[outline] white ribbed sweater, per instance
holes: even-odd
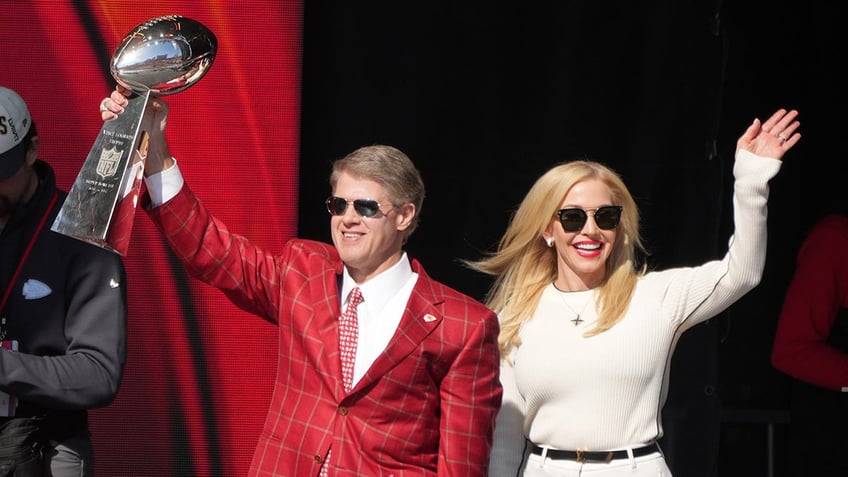
[[[593,306],[583,306],[595,296],[593,291],[562,293],[551,285],[544,292],[534,316],[520,331],[521,346],[513,351],[514,367],[503,361],[501,368],[501,379],[504,389],[503,405],[497,419],[494,446],[490,462],[490,476],[515,476],[524,454],[526,441],[554,449],[610,450],[641,446],[662,437],[661,410],[666,398],[672,353],[682,332],[720,313],[759,283],[765,263],[768,182],[780,169],[781,161],[756,156],[748,151],[738,151],[734,168],[735,180],[733,202],[735,228],[725,257],[696,267],[677,268],[648,273],[639,280],[626,316],[611,329],[597,336],[586,338],[582,334],[594,325],[597,318]],[[577,326],[570,321],[578,311],[584,321]]]

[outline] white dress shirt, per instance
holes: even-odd
[[[354,387],[385,348],[395,332],[404,312],[413,288],[419,275],[413,272],[405,251],[398,262],[390,268],[362,284],[356,284],[345,267],[343,274],[343,280],[340,297],[342,297],[341,310],[345,308],[350,292],[354,287],[359,286],[364,299],[357,308],[358,324],[358,342],[352,383]]]

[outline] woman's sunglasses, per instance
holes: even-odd
[[[376,201],[371,199],[363,199],[349,200],[341,197],[331,196],[325,200],[329,214],[336,216],[345,214],[348,204],[353,204],[354,209],[360,216],[368,218],[374,217],[383,212],[381,208],[383,205]]]
[[[619,223],[623,206],[603,206],[594,209],[568,208],[561,209],[555,212],[564,230],[568,232],[576,232],[582,230],[588,220],[589,212],[591,212],[595,222],[600,229],[607,230],[615,229]]]

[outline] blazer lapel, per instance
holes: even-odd
[[[326,387],[333,390],[333,392],[340,400],[345,394],[341,377],[341,368],[339,350],[338,319],[341,313],[339,296],[341,275],[332,271],[328,271],[308,281],[309,292],[303,295],[312,298],[311,306],[312,310],[311,319],[315,321],[312,325],[307,328],[315,331],[305,338],[314,344],[315,355],[308,359],[314,359],[316,364],[322,371]]]
[[[423,272],[419,270],[419,277],[397,329],[383,352],[379,356],[353,390],[354,391],[373,382],[385,374],[399,362],[415,349],[442,322],[441,304],[443,300],[436,298],[433,292],[431,281]]]

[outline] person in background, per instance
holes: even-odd
[[[122,378],[126,357],[127,298],[124,266],[120,256],[97,246],[53,232],[50,228],[66,197],[66,192],[57,189],[54,173],[50,165],[38,158],[40,139],[27,106],[19,94],[8,88],[0,87],[0,261],[0,288],[3,292],[0,310],[0,476],[31,477],[41,476],[64,477],[92,476],[94,471],[93,452],[87,410],[108,405],[116,397]]]
[[[583,160],[556,165],[538,179],[515,212],[496,252],[467,265],[496,278],[485,303],[500,315],[503,401],[497,420],[490,476],[571,476],[575,475],[612,476],[644,476],[671,475],[657,441],[663,435],[661,411],[667,395],[671,356],[681,333],[725,310],[759,283],[764,269],[768,181],[779,172],[782,156],[800,140],[797,112],[780,109],[763,123],[755,119],[736,143],[734,202],[735,230],[725,257],[696,266],[653,271],[639,264],[642,251],[637,204],[617,173],[597,162]]]
[[[496,315],[482,304],[428,277],[420,263],[407,255],[403,246],[418,224],[425,192],[420,174],[406,154],[388,145],[361,147],[334,163],[330,177],[331,196],[326,200],[333,245],[302,239],[289,239],[275,256],[229,230],[211,215],[185,181],[163,135],[169,106],[159,98],[151,102],[153,121],[145,170],[147,193],[141,202],[189,274],[223,291],[237,306],[277,325],[279,334],[278,369],[271,406],[249,472],[250,476],[440,476],[485,477],[502,390],[499,381],[498,323]],[[130,92],[120,86],[100,104],[102,118],[109,121],[121,113]]]
[[[789,452],[788,458],[792,466],[792,475],[848,475],[848,339],[848,217],[840,212],[827,215],[814,225],[798,251],[794,274],[787,290],[778,322],[770,361],[775,368],[791,377],[790,428],[790,449],[806,449],[801,452]]]

